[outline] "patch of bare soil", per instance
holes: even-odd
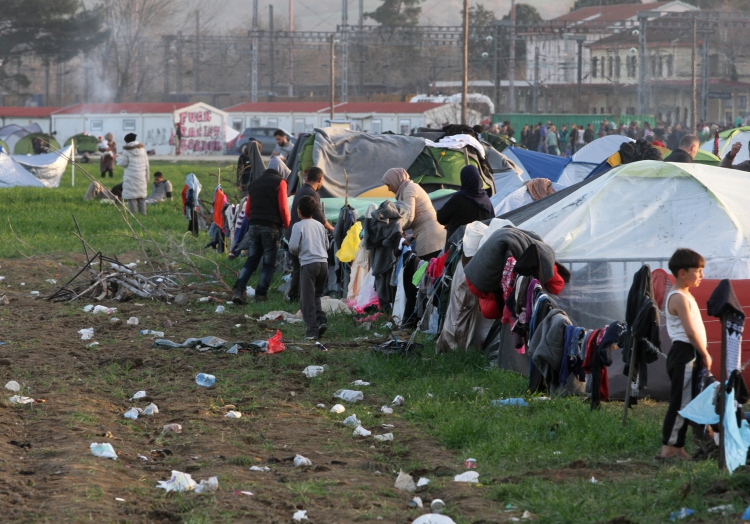
[[[21,393],[45,402],[22,406],[9,404],[10,390],[0,396],[0,510],[3,522],[291,522],[294,511],[305,509],[310,522],[343,523],[363,521],[410,522],[425,511],[407,507],[413,495],[393,488],[399,468],[433,479],[421,494],[427,508],[434,497],[445,501],[449,514],[466,522],[494,522],[504,520],[496,504],[488,499],[484,488],[452,483],[452,475],[462,471],[461,459],[397,416],[387,418],[398,438],[392,444],[353,439],[350,429],[334,423],[316,404],[333,405],[330,398],[312,390],[299,370],[284,370],[273,355],[201,353],[193,349],[153,349],[151,339],[137,335],[140,328],[163,329],[170,340],[183,341],[209,322],[214,335],[230,340],[236,339],[238,314],[214,315],[209,311],[159,304],[105,303],[116,308],[120,323],[111,323],[107,316],[81,312],[85,302],[54,304],[30,296],[32,289],[48,295],[55,288],[44,281],[57,271],[50,263],[13,260],[0,262],[0,296],[6,293],[11,302],[0,307],[0,381],[17,380],[24,388]],[[166,493],[156,487],[157,481],[170,479],[172,470],[190,473],[196,481],[217,475],[221,489],[211,495]],[[235,383],[209,389],[197,387],[193,378],[200,371],[236,376]],[[159,407],[159,414],[129,422],[122,414],[133,406],[144,407],[151,401]],[[117,461],[94,457],[88,448],[93,442],[110,442],[119,455]],[[244,321],[242,339],[267,338],[269,332],[255,322]],[[88,349],[76,331],[93,326],[99,347]],[[235,420],[224,417],[228,397],[244,415]],[[295,469],[293,462],[296,453],[311,459],[313,467]],[[162,426],[174,423],[184,427],[181,434],[162,434]],[[141,388],[149,397],[132,403],[126,399]],[[142,320],[138,327],[123,324],[132,315]],[[270,473],[248,471],[252,465],[270,467]],[[375,413],[381,404],[366,398],[365,403]],[[357,351],[342,344],[338,351]],[[314,365],[313,353],[304,353]],[[169,319],[173,327],[160,327]]]

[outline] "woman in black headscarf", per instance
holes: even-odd
[[[458,228],[476,221],[482,221],[494,217],[494,210],[489,197],[482,187],[482,180],[478,168],[472,165],[468,165],[462,168],[460,175],[461,181],[461,189],[450,198],[437,213],[437,221],[446,227],[447,231],[447,241]]]

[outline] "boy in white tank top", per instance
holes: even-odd
[[[677,412],[682,409],[697,395],[701,369],[707,369],[710,373],[712,360],[707,350],[707,341],[705,327],[702,321],[698,304],[690,292],[690,288],[699,286],[703,277],[704,257],[690,249],[680,248],[671,256],[668,267],[676,279],[674,287],[667,297],[666,312],[668,333],[672,343],[667,359],[667,370],[671,383],[670,399],[663,427],[662,451],[655,459],[673,458],[686,459],[690,457],[684,450],[685,438],[688,426],[687,421]]]

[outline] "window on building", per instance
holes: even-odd
[[[732,98],[728,98],[724,100],[724,107],[727,108],[733,108],[733,100]]]
[[[627,60],[627,76],[634,79],[637,75],[637,56],[630,56]]]
[[[373,119],[371,122],[371,127],[370,132],[374,134],[378,134],[382,133],[382,120],[380,119]]]
[[[593,107],[591,111],[592,114],[597,114],[597,108],[595,107]]]
[[[606,108],[602,107],[600,109],[600,114],[605,114],[605,109]]]
[[[747,96],[745,95],[738,95],[737,100],[737,105],[738,109],[746,109],[747,107]]]
[[[663,75],[664,70],[663,69],[663,58],[665,58],[661,55],[658,56],[657,67],[657,72],[656,76],[661,78]]]
[[[409,135],[410,133],[411,127],[410,123],[411,124],[410,120],[406,119],[407,120],[399,120],[399,133],[403,135]]]
[[[606,69],[605,71],[606,62],[604,57],[602,57],[601,60],[601,76],[602,78],[606,78]]]
[[[242,118],[233,118],[232,121],[232,128],[237,131],[242,131]]]
[[[268,118],[267,121],[267,126],[270,127],[278,127],[278,118]]]
[[[136,120],[134,119],[124,119],[123,122],[123,131],[135,131],[136,129]]]
[[[667,60],[666,58],[667,66],[667,76],[670,77],[674,76],[674,57],[671,53],[670,55],[667,55]]]
[[[90,130],[93,132],[99,132],[103,131],[103,120],[99,119],[95,119],[97,120],[91,120],[90,123]]]
[[[614,77],[619,79],[621,75],[621,56],[617,55],[614,60]]]
[[[608,59],[608,75],[611,80],[614,76],[614,58],[610,56]]]
[[[259,117],[251,117],[250,120],[248,128],[249,127],[260,127],[261,125],[261,121]]]
[[[598,74],[598,60],[597,56],[592,58],[591,66],[592,78],[597,78]]]
[[[651,76],[656,78],[657,74],[657,67],[658,57],[655,55],[651,55]]]

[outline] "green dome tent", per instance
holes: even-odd
[[[64,145],[66,146],[70,145],[72,141],[75,141],[75,149],[76,153],[98,153],[98,142],[96,137],[88,134],[77,134],[65,141]]]
[[[0,146],[5,153],[10,154],[11,154],[11,152],[8,147],[8,146],[4,140],[0,139]]]
[[[34,155],[33,142],[32,142],[34,138],[40,138],[48,143],[51,151],[55,151],[60,149],[60,145],[53,136],[43,133],[32,133],[22,138],[16,143],[13,154],[20,155],[29,154]]]

